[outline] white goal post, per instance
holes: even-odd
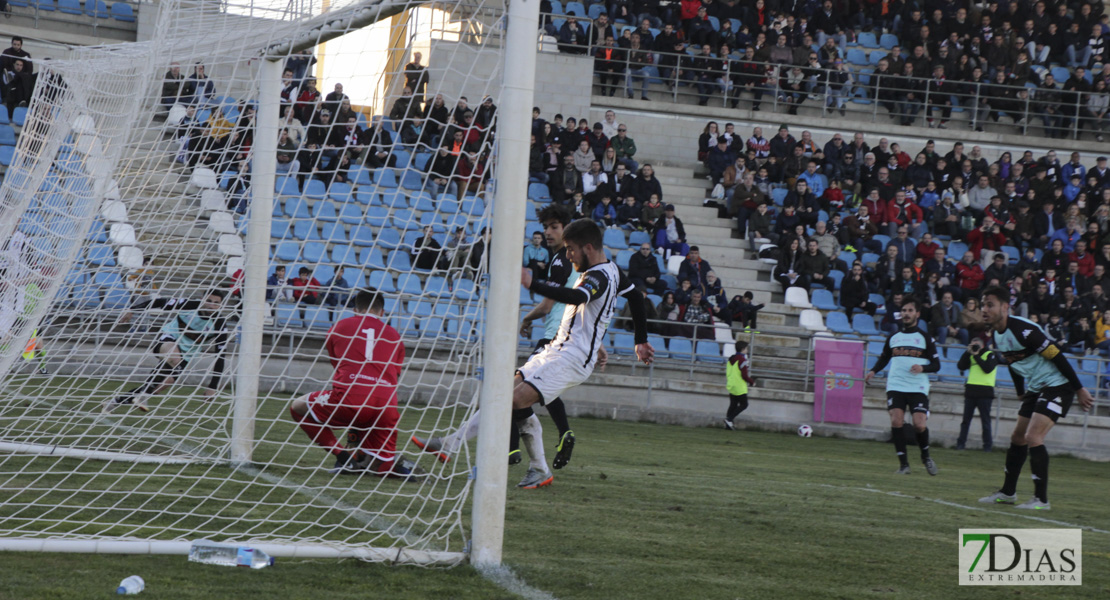
[[[76,50],[74,60],[36,63],[37,82],[0,189],[0,326],[0,550],[70,552],[185,554],[193,538],[245,542],[280,557],[349,557],[394,563],[493,566],[501,563],[513,370],[516,366],[522,244],[527,212],[528,165],[539,0],[466,0],[458,3],[382,0],[299,2],[164,1],[152,41]],[[397,449],[430,473],[417,483],[330,475],[326,455],[288,415],[289,399],[327,386],[331,373],[323,340],[330,325],[349,315],[351,295],[366,287],[386,295],[385,320],[401,333],[407,351],[398,388]],[[467,419],[481,402],[483,409],[476,452],[465,448],[445,464],[408,442],[409,435],[443,435]],[[172,337],[208,316],[203,306],[185,309],[215,288],[232,294],[212,318],[212,335]],[[486,95],[496,102],[495,112],[475,102]],[[465,143],[453,146],[448,138],[461,130]],[[409,69],[421,52],[426,70]],[[134,410],[142,399],[150,413]]]

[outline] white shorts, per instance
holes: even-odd
[[[533,386],[541,395],[541,404],[554,400],[567,390],[583,383],[590,375],[593,369],[583,366],[582,358],[567,352],[553,351],[549,345],[541,351],[532,355],[525,364],[518,370],[524,381]]]

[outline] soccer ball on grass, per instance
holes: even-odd
[[[809,425],[803,424],[797,428],[797,434],[801,437],[807,438],[811,437],[813,432],[812,428]]]

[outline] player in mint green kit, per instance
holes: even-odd
[[[1083,410],[1088,412],[1093,405],[1093,398],[1083,386],[1067,358],[1036,323],[1010,314],[1010,293],[1008,289],[995,286],[984,291],[982,307],[985,322],[990,326],[1000,363],[1009,366],[1015,388],[1021,400],[1017,421],[1011,436],[1011,445],[1006,454],[1004,487],[979,501],[994,504],[1016,504],[1016,483],[1028,455],[1034,486],[1034,498],[1016,508],[1047,511],[1050,507],[1047,495],[1049,456],[1043,440],[1059,418],[1066,417],[1073,400],[1077,397]]]
[[[910,469],[903,429],[905,410],[910,410],[924,466],[930,475],[937,475],[937,466],[930,456],[927,424],[930,383],[927,374],[939,371],[940,367],[939,359],[933,339],[918,327],[920,311],[918,302],[911,297],[902,301],[901,311],[902,323],[900,329],[887,339],[881,356],[865,377],[865,382],[870,382],[872,378],[889,364],[890,368],[886,382],[888,412],[891,418],[892,435],[900,465],[897,474],[910,474]]]

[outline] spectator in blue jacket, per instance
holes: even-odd
[[[549,249],[543,246],[543,234],[539,232],[535,232],[532,236],[531,244],[524,247],[523,255],[523,266],[532,270],[535,277],[545,277],[550,257]]]
[[[603,195],[599,204],[594,207],[591,216],[593,220],[597,223],[599,227],[607,228],[616,226],[617,215],[615,207],[612,204],[609,195]]]
[[[350,291],[353,286],[345,278],[345,266],[338,266],[335,271],[333,278],[324,285],[327,290],[325,298],[325,304],[332,307],[341,306],[346,306],[350,299]]]
[[[720,183],[724,175],[724,171],[735,163],[736,159],[735,155],[729,149],[728,140],[722,136],[718,138],[716,147],[710,149],[706,162],[706,166],[710,172],[710,176],[714,185]]]

